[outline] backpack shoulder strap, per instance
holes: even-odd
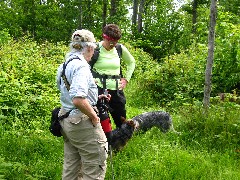
[[[115,47],[117,51],[119,57],[121,60],[122,54],[122,49],[121,44],[118,43]]]
[[[75,56],[71,58],[66,62],[66,60],[63,64],[63,68],[61,76],[63,79],[67,89],[69,92],[70,86],[70,85],[65,75],[65,73],[66,67],[68,63],[75,59],[81,60],[79,57]]]
[[[100,51],[99,43],[97,43],[97,47],[95,48],[94,53],[92,57],[90,62],[89,63],[91,67],[91,70],[98,59]]]
[[[120,64],[121,66],[121,61],[122,57],[121,59],[122,55],[122,49],[121,44],[118,43],[115,47],[117,51],[118,55],[120,59]],[[120,65],[120,76],[122,76],[122,69]]]

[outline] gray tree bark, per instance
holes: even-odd
[[[142,24],[142,17],[144,10],[144,8],[145,0],[141,0],[140,3],[139,7],[138,20],[138,32],[141,33],[143,29]]]
[[[78,29],[82,29],[82,0],[79,0],[79,6],[78,4],[79,14],[79,20]]]
[[[208,39],[208,55],[206,68],[205,75],[205,82],[204,93],[204,97],[203,102],[205,110],[208,110],[208,108],[210,104],[211,85],[212,73],[213,62],[214,56],[214,50],[215,32],[216,19],[217,9],[216,0],[211,0],[210,11],[210,23]]]
[[[193,0],[192,11],[192,33],[195,33],[196,31],[196,26],[197,18],[197,14],[198,0]]]
[[[135,33],[137,29],[136,24],[137,26],[137,21],[138,7],[138,0],[133,0],[133,8],[132,23],[132,34],[134,34]]]
[[[116,0],[111,0],[111,5],[110,16],[112,16],[116,15],[117,11],[117,7]]]
[[[102,27],[105,27],[106,25],[107,9],[108,0],[103,0],[103,11],[102,15],[103,23]]]

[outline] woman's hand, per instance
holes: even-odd
[[[103,99],[103,98],[109,102],[111,98],[111,95],[109,94],[106,95],[102,94],[98,96],[99,99]]]
[[[100,120],[92,106],[90,105],[88,100],[86,98],[78,97],[74,97],[73,99],[73,103],[80,111],[88,116],[90,121],[91,121],[94,127],[99,123],[100,123]]]
[[[100,123],[100,118],[98,116],[95,118],[91,119],[93,125],[95,128],[97,124]]]
[[[121,78],[120,83],[120,85],[119,90],[123,90],[126,86],[128,82],[126,79],[127,78]]]

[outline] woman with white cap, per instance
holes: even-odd
[[[108,147],[107,140],[100,123],[99,117],[94,109],[99,97],[98,96],[98,90],[90,70],[89,62],[94,52],[95,44],[95,39],[93,33],[87,30],[77,30],[72,35],[72,40],[70,44],[70,52],[66,54],[66,62],[59,66],[57,74],[57,85],[60,92],[60,99],[62,107],[59,113],[59,116],[65,114],[70,111],[69,116],[61,121],[60,122],[64,139],[64,159],[62,179],[65,180],[77,180],[80,172],[83,180],[104,179],[106,171],[106,163]]]

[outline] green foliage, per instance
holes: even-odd
[[[135,134],[123,150],[109,158],[106,179],[112,179],[111,162],[112,160],[115,179],[204,179],[210,179],[238,180],[240,176],[239,167],[240,111],[239,106],[226,97],[224,101],[217,100],[215,96],[211,99],[212,105],[207,116],[202,114],[202,108],[201,103],[194,101],[190,104],[190,95],[199,96],[201,88],[197,86],[203,82],[204,63],[207,49],[205,45],[198,44],[192,45],[191,49],[183,53],[166,58],[162,64],[155,62],[153,58],[139,49],[135,49],[126,44],[129,49],[136,59],[137,66],[132,79],[129,83],[125,92],[127,97],[127,116],[131,118],[143,112],[164,109],[170,110],[175,130],[181,134],[171,132],[164,134],[156,127],[143,134]],[[59,103],[58,91],[55,86],[55,75],[57,67],[63,60],[64,55],[68,48],[62,44],[54,44],[47,42],[39,44],[29,39],[25,38],[18,41],[11,40],[4,43],[0,50],[0,81],[0,121],[0,179],[61,179],[63,152],[63,138],[56,138],[51,135],[48,129],[50,118],[50,110]],[[159,106],[161,101],[168,105],[171,103],[172,108]],[[174,101],[167,100],[169,94]],[[161,87],[163,93],[158,92]]]
[[[5,29],[1,31],[0,32],[0,47],[7,43],[10,39],[11,41],[11,38],[7,30]]]
[[[1,18],[0,26],[0,30],[8,29],[9,34],[12,36],[17,37],[21,37],[22,35],[22,30],[20,22],[18,18],[16,18],[16,15],[15,6],[17,6],[14,2],[13,0],[12,3],[12,8],[9,7],[10,4],[5,1],[0,1],[0,20]]]
[[[239,6],[240,8],[240,2],[237,0],[221,0],[223,1],[219,1],[219,4],[223,7],[225,12],[229,12],[234,13],[234,14],[239,16],[240,15],[240,11]]]
[[[240,89],[240,39],[240,24],[236,25],[235,25],[228,21],[237,17],[233,15],[228,13],[222,13],[220,12],[218,17],[219,21],[219,22],[216,29],[216,43],[215,58],[215,62],[213,74],[213,83],[216,84],[217,89],[215,90],[218,92],[230,92],[234,89],[236,88]]]
[[[147,87],[146,85],[148,85],[149,81],[155,77],[155,71],[157,71],[159,66],[153,59],[151,56],[140,49],[134,49],[127,45],[131,53],[132,54],[133,54],[136,61],[136,67],[134,71],[133,76],[131,80],[128,85],[130,87],[125,89],[127,98],[128,99],[127,103],[131,108],[132,106],[137,107],[151,106],[154,104],[156,104],[156,100],[152,93],[154,91],[151,91],[151,87]]]
[[[192,43],[187,50],[181,51],[181,53],[170,55],[164,58],[162,58],[160,63],[156,63],[151,57],[145,54],[139,54],[139,52],[133,52],[137,60],[136,70],[134,74],[138,82],[130,82],[136,84],[137,90],[132,90],[134,93],[130,96],[136,96],[135,98],[139,99],[144,96],[153,104],[157,102],[161,106],[166,106],[171,107],[180,106],[184,103],[193,103],[194,99],[201,101],[203,99],[203,95],[205,76],[206,63],[208,51],[207,42],[207,22],[206,18],[209,12],[204,12],[204,13],[197,25],[197,37],[191,41]],[[239,25],[232,24],[230,19],[236,19],[235,15],[227,13],[219,12],[219,22],[217,20],[215,49],[212,82],[212,96],[216,96],[220,93],[232,93],[232,91],[236,89],[237,94],[240,87],[240,78],[239,74],[240,70],[239,61],[239,52],[240,47],[239,38],[240,34],[239,29]],[[144,42],[146,46],[150,47],[154,44],[150,41]],[[146,104],[146,101],[144,97],[143,103]]]
[[[62,41],[69,42],[69,38],[72,33],[75,29],[88,29],[92,31],[99,38],[101,38],[101,31],[103,23],[102,16],[102,0],[81,1],[75,0],[70,1],[62,0],[54,1],[56,0],[41,1],[31,0],[33,1],[25,0],[11,0],[11,2],[7,1],[0,1],[0,30],[7,28],[9,33],[15,38],[19,38],[25,35],[28,35],[32,38],[37,41],[43,41],[47,40],[51,42],[57,42]],[[121,1],[118,8],[118,12],[117,16],[112,17],[108,17],[107,23],[115,22],[119,24],[124,31],[129,25],[129,20],[127,20],[126,15],[128,13],[126,5],[130,3],[125,3],[125,1]],[[110,6],[108,12],[109,15]]]
[[[3,159],[0,155],[0,180],[5,180],[6,169],[12,166],[12,164],[10,163],[5,162],[4,157]]]
[[[178,130],[185,133],[182,133],[180,141],[186,146],[188,146],[194,149],[203,148],[209,151],[214,152],[219,152],[219,151],[223,153],[228,152],[234,156],[238,155],[239,146],[240,142],[240,122],[239,115],[240,105],[230,102],[222,102],[211,106],[209,111],[207,115],[203,114],[202,106],[201,103],[196,103],[193,105],[186,105],[181,107],[178,111],[182,118],[185,118],[184,122],[180,122],[180,127]]]
[[[143,9],[144,9],[142,23],[143,31],[137,33],[135,25],[131,25],[130,21],[131,17],[130,11],[133,1],[125,0],[123,1],[114,1],[117,5],[115,15],[110,15],[111,9],[110,2],[107,6],[107,15],[106,23],[117,23],[121,28],[123,32],[123,39],[133,40],[134,46],[142,48],[160,62],[162,58],[187,49],[191,45],[193,38],[198,43],[207,43],[207,39],[209,19],[209,1],[197,1],[198,5],[197,14],[196,32],[192,35],[192,7],[191,2],[180,9],[175,8],[175,1],[167,0],[145,1]],[[16,39],[21,37],[27,35],[40,42],[46,40],[53,42],[57,42],[62,41],[69,42],[69,38],[72,32],[76,29],[84,28],[93,31],[97,38],[101,40],[101,30],[103,25],[102,12],[102,8],[103,0],[95,0],[81,1],[75,0],[69,1],[63,0],[33,1],[25,0],[14,0],[8,1],[4,0],[0,2],[0,30],[8,29],[8,33]],[[220,1],[219,12],[233,13],[234,18],[229,19],[234,25],[239,24],[239,9],[237,5],[239,4],[237,0]]]
[[[191,16],[183,12],[176,12],[173,5],[170,1],[152,1],[146,4],[144,16],[144,27],[143,32],[135,33],[135,40],[134,44],[135,46],[143,48],[144,51],[150,53],[153,58],[161,62],[161,58],[168,56],[175,53],[179,53],[182,49],[186,49],[190,45],[191,41],[190,37],[191,31]]]
[[[0,86],[1,90],[0,92],[1,110],[0,108],[1,116],[1,122],[2,124],[6,123],[5,130],[13,129],[23,129],[29,131],[36,129],[46,127],[47,120],[49,117],[49,112],[58,102],[57,91],[55,84],[56,68],[64,59],[65,50],[61,44],[53,45],[47,42],[40,45],[27,39],[22,39],[22,41],[14,42],[16,41],[11,41],[1,48],[0,54],[2,56],[0,64],[1,71],[0,74]],[[41,119],[41,121],[33,121],[34,118]]]
[[[1,140],[0,144],[1,148],[0,153],[1,159],[0,163],[1,169],[0,175],[7,179],[36,179],[60,179],[61,177],[63,149],[61,139],[56,139],[49,133],[48,129],[50,121],[50,112],[55,106],[59,105],[59,98],[57,89],[55,83],[56,70],[59,64],[63,62],[67,47],[59,43],[55,45],[47,42],[40,45],[33,41],[23,37],[20,41],[10,41],[3,46],[0,52],[1,56],[0,68],[1,68],[0,76],[1,84],[0,99],[1,103],[0,108],[0,127]]]
[[[53,138],[51,134],[47,132],[46,134],[41,132],[36,132],[29,134],[25,132],[17,132],[17,134],[8,133],[4,133],[0,143],[1,147],[0,154],[6,157],[4,162],[2,164],[4,168],[5,179],[60,179],[61,175],[62,167],[61,167],[63,159],[63,152],[62,139]]]
[[[207,46],[200,44],[195,44],[187,51],[171,56],[167,58],[163,59],[163,63],[159,64],[153,61],[149,55],[145,54],[137,54],[140,52],[136,52],[134,55],[137,60],[136,71],[135,69],[134,77],[138,80],[130,83],[136,83],[138,88],[133,89],[131,95],[138,99],[144,99],[141,101],[135,101],[139,103],[142,102],[157,103],[162,106],[173,106],[180,105],[183,103],[191,103],[195,99],[201,99],[203,95],[204,82],[205,60],[206,62]]]

